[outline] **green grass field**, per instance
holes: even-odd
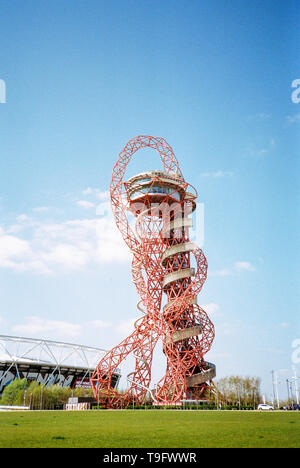
[[[37,447],[56,447],[73,448],[78,447],[103,448],[193,448],[216,447],[300,447],[300,412],[276,412],[268,413],[227,411],[169,411],[165,410],[137,411],[129,410],[125,411],[100,411],[78,412],[48,411],[18,412],[0,412],[0,448]]]

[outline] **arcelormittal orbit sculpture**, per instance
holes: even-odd
[[[197,192],[184,179],[172,149],[163,138],[147,136],[138,136],[127,143],[114,166],[110,188],[111,204],[117,226],[133,255],[132,262],[132,277],[140,298],[138,308],[142,315],[134,324],[134,331],[102,358],[94,372],[91,381],[95,398],[112,408],[124,407],[132,401],[143,403],[149,390],[155,404],[179,404],[186,399],[198,399],[209,385],[216,374],[214,365],[205,361],[204,356],[210,349],[214,338],[214,326],[203,309],[197,305],[197,297],[207,277],[207,261],[201,249],[189,239],[189,231],[192,226],[192,213],[196,208]],[[137,175],[124,182],[125,169],[133,156],[140,148],[151,147],[159,153],[163,167],[161,171],[148,171]],[[167,362],[165,375],[156,385],[155,393],[150,391],[151,369],[154,348],[159,339],[162,339],[163,349]],[[113,387],[112,377],[121,363],[131,353],[135,359],[135,370],[127,376],[129,387],[122,395]],[[128,214],[134,219],[133,225],[128,220]],[[163,298],[167,304],[162,306]]]

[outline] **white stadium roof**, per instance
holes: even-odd
[[[85,379],[90,378],[93,371],[101,359],[108,352],[104,349],[80,345],[48,340],[0,335],[0,391],[14,378],[18,377],[33,378],[36,374],[38,380],[46,384],[59,382],[63,385],[68,385],[67,378],[68,376],[68,382],[73,382],[75,378],[80,378]],[[116,379],[117,381],[121,370],[117,370]]]

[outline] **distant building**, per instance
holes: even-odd
[[[78,387],[91,388],[90,379],[96,366],[101,358],[106,354],[106,350],[76,344],[72,344],[47,340],[20,337],[16,337],[0,335],[0,395],[6,386],[16,378],[25,378],[29,381],[36,381],[47,386],[55,384],[65,387],[78,388]],[[119,368],[113,376],[114,387],[116,386],[121,376]]]
[[[97,401],[94,398],[90,397],[72,397],[68,399],[68,403],[65,405],[65,409],[68,411],[88,410],[97,405]]]

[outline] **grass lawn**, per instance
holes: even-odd
[[[98,411],[75,412],[55,411],[9,412],[0,412],[0,448],[37,447],[56,447],[73,448],[78,447],[103,448],[189,448],[222,447],[300,447],[300,412],[274,412],[268,413],[227,411],[202,411],[144,410],[110,411]]]

